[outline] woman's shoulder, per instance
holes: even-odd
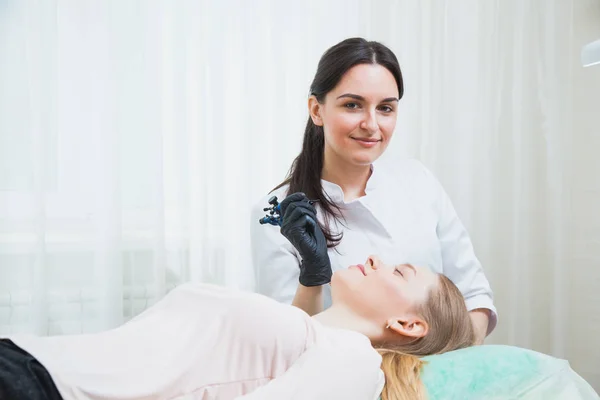
[[[377,179],[383,181],[385,187],[391,187],[400,190],[408,188],[415,190],[437,191],[438,182],[432,171],[420,160],[413,158],[406,158],[404,159],[383,160],[374,165],[374,170],[377,175]]]
[[[378,353],[374,350],[370,340],[367,336],[356,331],[345,329],[325,326],[316,321],[316,325],[323,331],[320,344],[332,347],[349,348],[353,348],[360,351],[364,351],[365,353],[378,355]]]
[[[397,178],[400,177],[410,177],[424,179],[431,175],[431,172],[420,159],[413,158],[400,158],[396,159],[388,159],[377,161],[373,167],[389,176]]]
[[[318,354],[320,367],[328,371],[336,371],[330,379],[353,380],[352,376],[356,376],[356,381],[364,385],[363,390],[368,393],[372,392],[377,394],[374,398],[380,393],[385,383],[385,378],[381,368],[382,356],[372,345],[368,337],[360,333],[348,330],[325,327],[327,337],[316,344],[315,348],[311,349]]]

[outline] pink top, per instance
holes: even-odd
[[[383,375],[380,369],[381,357],[371,346],[367,337],[354,332],[324,327],[298,308],[275,301],[263,295],[203,284],[184,284],[174,289],[156,304],[120,327],[102,333],[45,337],[23,335],[10,337],[15,343],[38,359],[48,370],[64,400],[245,399],[283,400],[288,399],[326,400],[343,399],[372,400],[378,398],[383,385]]]

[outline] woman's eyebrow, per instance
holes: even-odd
[[[406,263],[402,263],[400,264],[396,264],[394,265],[394,269],[397,270],[402,273],[401,270],[407,268],[413,271],[415,276],[416,274],[416,268],[410,264]]]
[[[418,272],[417,274],[417,269],[411,264],[408,263],[404,265],[408,266],[407,267],[413,271],[415,276],[417,276]]]
[[[337,97],[337,99],[344,98],[351,98],[357,100],[363,101],[366,99],[365,98],[359,95],[349,93],[345,93]],[[390,102],[394,101],[398,102],[399,100],[398,98],[394,97],[389,97],[384,99],[380,102]]]

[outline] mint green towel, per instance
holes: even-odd
[[[500,345],[483,345],[423,358],[428,363],[423,367],[422,378],[427,391],[429,400],[514,399],[535,399],[596,400],[600,398],[590,385],[572,370],[567,361],[534,351],[512,346]]]

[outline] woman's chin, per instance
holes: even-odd
[[[362,152],[358,152],[354,154],[351,158],[353,164],[357,166],[369,166],[381,156],[380,152],[375,153],[375,152],[364,151]]]
[[[332,291],[337,290],[335,291],[342,292],[349,291],[353,287],[360,283],[359,282],[356,272],[350,269],[340,269],[333,273],[331,281],[331,285]]]

